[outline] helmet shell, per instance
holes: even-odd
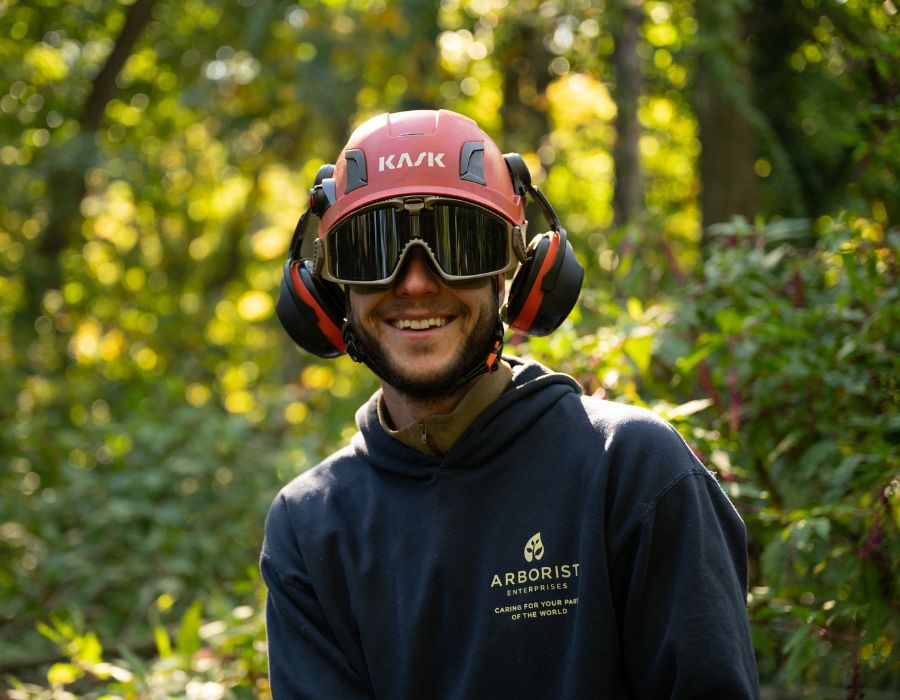
[[[451,111],[416,110],[376,116],[365,122],[353,132],[335,164],[334,176],[334,201],[322,214],[318,232],[321,237],[342,218],[357,209],[386,198],[421,194],[452,197],[475,203],[496,213],[514,225],[522,225],[525,220],[524,199],[514,192],[511,176],[501,151],[493,141],[472,119]]]

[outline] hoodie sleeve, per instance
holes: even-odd
[[[644,510],[628,537],[612,569],[613,584],[618,593],[622,644],[627,676],[635,697],[652,699],[673,698],[750,700],[760,697],[746,609],[747,568],[745,531],[742,521],[714,479],[703,469],[678,475]]]
[[[283,496],[279,496],[270,510],[266,523],[266,532],[260,564],[261,573],[267,586],[266,621],[271,692],[274,699],[356,700],[370,697],[363,683],[343,650],[312,585],[300,548],[299,540],[294,532]]]

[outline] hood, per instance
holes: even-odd
[[[432,479],[438,469],[457,469],[476,468],[532,427],[560,400],[567,395],[580,395],[581,389],[578,383],[570,376],[552,371],[536,362],[503,356],[513,369],[513,378],[505,392],[473,421],[446,455],[442,457],[430,457],[406,446],[386,433],[378,420],[375,395],[357,411],[356,420],[359,431],[352,439],[350,449],[361,459],[374,468],[417,479]]]

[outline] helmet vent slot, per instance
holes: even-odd
[[[487,186],[487,182],[484,176],[484,144],[480,141],[471,141],[463,144],[460,156],[460,179]]]
[[[349,150],[345,153],[346,167],[346,182],[345,195],[368,184],[366,160],[364,152],[358,148],[354,150]]]

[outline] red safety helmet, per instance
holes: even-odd
[[[324,237],[334,224],[351,212],[379,200],[410,195],[434,195],[462,199],[489,209],[514,225],[523,225],[525,221],[524,197],[515,192],[507,164],[501,151],[489,136],[471,119],[451,111],[416,110],[391,114],[382,114],[366,121],[353,132],[335,164],[333,176],[313,190],[312,208],[320,217],[318,237]]]

